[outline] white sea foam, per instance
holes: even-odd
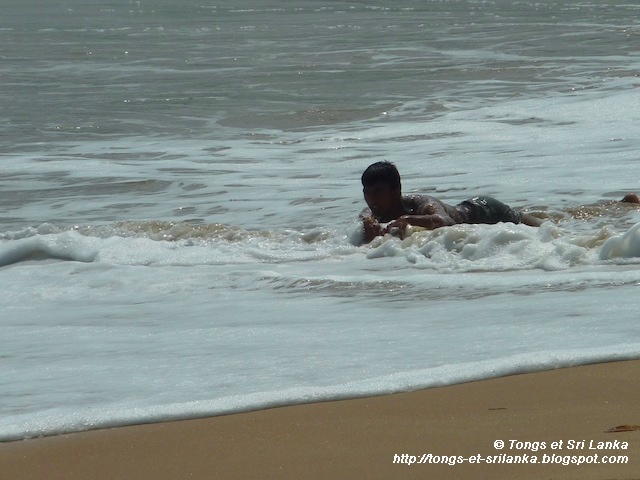
[[[0,267],[30,260],[53,259],[121,265],[161,265],[190,266],[220,264],[227,265],[256,262],[275,263],[315,260],[365,252],[368,259],[401,256],[412,266],[445,272],[500,271],[531,269],[558,270],[579,266],[597,265],[601,260],[640,258],[640,223],[619,234],[605,227],[591,235],[571,235],[549,220],[540,228],[509,224],[489,225],[461,225],[429,231],[418,231],[402,240],[388,235],[378,237],[369,245],[359,248],[348,244],[347,239],[356,240],[359,235],[357,227],[346,237],[335,231],[316,229],[307,232],[287,231],[279,232],[251,231],[219,224],[208,225],[168,222],[123,222],[113,225],[81,227],[63,231],[51,225],[44,224],[37,228],[29,228],[3,234],[0,239]]]
[[[51,408],[35,414],[13,416],[9,421],[0,419],[0,441],[23,439],[27,431],[29,436],[44,436],[68,432],[127,425],[177,420],[248,411],[302,403],[318,402],[415,390],[522,373],[526,373],[587,364],[623,360],[636,357],[639,344],[622,344],[615,346],[616,352],[611,354],[611,349],[570,350],[561,352],[545,352],[541,354],[523,354],[505,358],[499,361],[491,360],[457,365],[453,364],[407,372],[398,372],[381,377],[335,384],[328,387],[298,387],[222,397],[210,400],[187,401],[150,406],[147,402],[132,403],[122,406],[103,407],[99,409],[88,407],[71,411],[63,408]]]
[[[628,315],[638,284],[636,249],[638,225],[623,233],[599,233],[590,237],[568,235],[550,222],[538,229],[512,225],[471,225],[416,233],[404,240],[393,238],[378,239],[372,246],[354,247],[343,237],[324,234],[319,241],[308,243],[301,234],[244,233],[219,226],[147,225],[128,222],[124,225],[90,227],[82,234],[75,230],[57,231],[52,225],[5,234],[0,246],[5,334],[2,341],[12,346],[11,368],[2,372],[5,412],[0,428],[2,440],[109,426],[217,414],[292,403],[334,399],[434,386],[522,372],[635,357],[640,346],[627,340],[637,327]],[[599,259],[607,243],[616,242],[616,254],[625,260]],[[28,393],[33,411],[23,413],[20,399]],[[183,236],[170,240],[161,239],[169,231]],[[608,322],[604,326],[600,312],[606,304]],[[607,301],[613,288],[616,293],[615,305]]]
[[[600,258],[604,259],[623,258],[640,257],[640,224],[637,224],[622,235],[618,235],[607,240],[602,247],[600,253]]]

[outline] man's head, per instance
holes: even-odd
[[[393,163],[386,161],[371,164],[364,172],[361,178],[365,200],[375,217],[382,221],[389,221],[395,219],[402,206],[401,182],[399,173],[396,167]]]
[[[401,182],[399,173],[396,167],[393,163],[386,161],[381,161],[371,165],[363,172],[361,179],[363,187],[371,186],[377,183],[384,183],[389,186],[390,190],[401,189]]]

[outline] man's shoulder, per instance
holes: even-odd
[[[417,207],[425,205],[442,204],[443,202],[433,196],[421,194],[411,194],[407,195],[403,195],[403,201],[406,203]]]
[[[437,202],[441,201],[436,198],[437,197],[432,197],[431,195],[427,195],[415,193],[411,193],[408,195],[403,195],[402,198],[404,200],[422,202]]]
[[[403,196],[403,200],[412,212],[416,214],[429,214],[444,213],[449,214],[449,210],[453,208],[437,198],[430,195],[416,194],[412,194]]]

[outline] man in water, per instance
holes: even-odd
[[[431,196],[425,195],[402,195],[400,175],[395,165],[386,161],[371,164],[363,173],[362,180],[364,197],[368,207],[359,215],[363,219],[365,243],[370,242],[375,237],[389,233],[393,235],[401,236],[408,225],[420,227],[430,230],[445,226],[460,224],[494,224],[501,222],[521,223],[536,227],[542,224],[544,220],[529,214],[517,212],[507,205],[491,197],[481,196],[472,198],[452,207]],[[636,194],[629,194],[621,201],[635,204],[640,201]],[[388,223],[385,227],[380,226],[381,222]]]

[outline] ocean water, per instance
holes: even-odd
[[[640,327],[637,316],[640,275],[640,207],[612,203],[630,191],[640,191],[638,165],[640,108],[640,7],[632,2],[532,1],[286,1],[63,1],[5,0],[0,29],[0,441],[117,425],[204,416],[272,406],[394,392],[586,363],[640,357]],[[357,214],[364,206],[359,177],[368,164],[384,159],[397,163],[406,193],[429,193],[453,204],[482,193],[549,219],[540,229],[519,225],[462,225],[359,245]]]

